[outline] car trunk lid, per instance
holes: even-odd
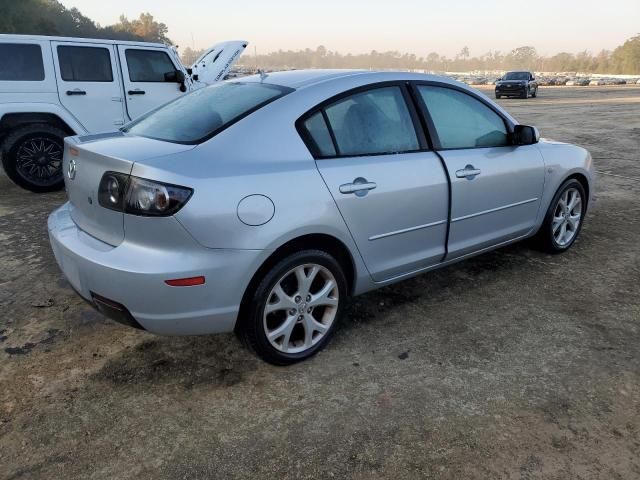
[[[98,199],[99,184],[105,172],[110,171],[129,175],[136,161],[179,152],[193,148],[193,146],[169,143],[142,137],[128,136],[119,132],[65,138],[65,147],[63,168],[66,190],[72,207],[71,214],[73,220],[79,228],[94,237],[108,244],[116,246],[124,240],[124,213],[106,208],[100,205]]]

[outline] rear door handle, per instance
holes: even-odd
[[[366,195],[368,191],[376,188],[377,184],[374,182],[369,182],[364,178],[358,177],[351,183],[340,185],[339,188],[340,193],[345,194],[356,194],[356,196],[362,196]]]
[[[130,95],[144,95],[146,92],[142,90],[129,90],[127,93]]]
[[[467,166],[463,169],[456,171],[456,177],[459,178],[466,178],[470,180],[473,180],[476,176],[481,174],[481,170],[480,169],[476,169],[473,165],[465,165]]]
[[[77,89],[75,90],[68,90],[66,91],[66,95],[70,96],[75,95],[86,95],[86,91],[85,91]]]

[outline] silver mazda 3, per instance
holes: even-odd
[[[160,334],[179,335],[236,331],[264,360],[287,365],[313,355],[328,343],[348,298],[531,236],[552,254],[566,251],[575,242],[594,194],[591,154],[579,147],[540,139],[536,128],[522,125],[481,93],[446,78],[410,73],[317,70],[274,73],[225,82],[188,94],[136,120],[118,132],[72,137],[65,140],[64,171],[69,201],[51,214],[48,223],[51,245],[60,268],[78,293],[107,315],[129,325]]]

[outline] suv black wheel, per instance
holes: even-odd
[[[249,299],[243,317],[239,319],[236,330],[242,340],[264,360],[275,365],[288,365],[308,358],[315,354],[327,344],[336,327],[344,308],[348,294],[346,278],[342,268],[336,259],[324,251],[316,250],[304,250],[290,255],[281,260],[266,273]]]
[[[15,183],[24,188],[34,192],[44,192],[60,190],[64,185],[62,168],[64,145],[63,138],[69,134],[59,128],[45,124],[33,124],[17,128],[8,134],[2,146],[2,162],[6,173]]]

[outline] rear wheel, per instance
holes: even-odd
[[[587,199],[584,188],[580,182],[575,179],[570,179],[561,186],[554,197],[546,214],[544,222],[537,236],[543,249],[551,253],[563,253],[571,247],[579,235],[583,222]]]
[[[242,339],[264,360],[275,365],[287,365],[309,358],[323,348],[328,342],[335,329],[342,312],[347,295],[347,282],[340,264],[328,253],[317,250],[306,250],[289,255],[279,262],[264,276],[248,306],[246,318],[240,320],[238,332]]]
[[[63,138],[68,135],[65,131],[47,124],[33,124],[17,128],[6,137],[2,147],[2,162],[6,173],[15,183],[24,188],[36,192],[45,192],[59,190],[64,186],[62,171],[64,145]]]
[[[538,87],[536,87],[533,92],[531,96],[533,97],[531,98],[537,98],[537,95]]]

